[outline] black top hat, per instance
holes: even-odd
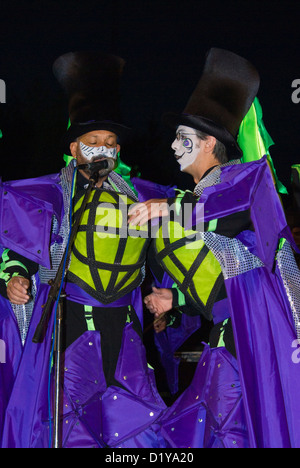
[[[163,117],[164,122],[172,127],[183,125],[188,126],[215,137],[225,145],[229,159],[242,156],[242,152],[237,143],[236,139],[239,127],[244,117],[248,111],[258,91],[260,81],[258,73],[254,66],[247,60],[227,50],[212,48],[208,52],[202,76],[199,81],[182,114],[166,113]]]
[[[70,154],[70,143],[80,136],[94,130],[108,130],[113,132],[119,137],[121,141],[129,134],[130,129],[121,123],[120,108],[120,96],[119,92],[120,80],[125,62],[122,58],[112,55],[99,52],[85,51],[71,52],[61,56],[53,63],[53,71],[55,76],[67,95],[69,106],[69,116],[71,124],[66,133],[63,140],[64,150],[65,154]]]

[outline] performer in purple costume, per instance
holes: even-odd
[[[163,434],[170,447],[283,448],[300,447],[300,369],[297,355],[300,326],[300,277],[291,246],[296,247],[287,224],[266,157],[256,161],[240,164],[242,154],[236,139],[238,130],[258,91],[259,77],[254,67],[245,59],[225,50],[211,49],[208,54],[202,76],[182,115],[169,113],[164,116],[165,122],[176,129],[176,138],[172,145],[181,170],[192,175],[196,184],[194,193],[182,192],[174,199],[151,200],[130,209],[130,222],[140,226],[159,211],[163,221],[156,240],[156,259],[177,285],[177,290],[165,288],[150,295],[146,300],[149,310],[158,315],[177,305],[185,313],[203,315],[214,320],[209,345],[205,346],[192,383],[160,420]],[[187,223],[182,223],[188,213],[188,205],[194,207]],[[171,234],[175,224],[177,236]],[[174,219],[174,212],[182,215]]]
[[[64,303],[63,366],[63,402],[61,408],[61,446],[65,448],[112,447],[164,447],[165,443],[159,432],[158,421],[167,408],[157,391],[153,371],[147,364],[145,351],[142,340],[143,312],[140,286],[144,276],[144,249],[136,265],[122,265],[122,258],[98,262],[97,235],[96,219],[100,196],[111,197],[120,203],[120,193],[132,202],[149,198],[150,193],[159,197],[172,196],[174,190],[148,183],[143,193],[143,184],[139,181],[138,192],[114,170],[120,145],[129,129],[120,123],[118,87],[124,63],[120,58],[103,54],[79,52],[67,54],[56,60],[53,72],[67,92],[71,124],[64,138],[64,151],[71,161],[60,173],[34,179],[1,183],[1,240],[2,250],[1,277],[0,338],[5,344],[5,362],[0,364],[0,439],[2,448],[46,448],[52,445],[53,409],[53,373],[51,355],[55,315],[53,310],[42,343],[32,341],[49,293],[49,280],[53,279],[65,251],[69,236],[73,194],[75,211],[90,176],[90,164],[103,160],[108,160],[108,169],[101,169],[96,187],[85,213],[89,213],[89,222],[81,225],[74,246],[80,250],[76,242],[92,222],[89,240],[83,245],[87,255],[83,261],[84,252],[73,250],[64,289],[67,296]],[[74,258],[82,262],[82,268],[92,268],[96,287],[88,274],[81,274],[81,269],[72,265]],[[112,247],[109,239],[103,241],[103,249],[108,259]],[[122,239],[123,253],[129,241]],[[111,280],[104,286],[104,279],[109,273]],[[134,256],[139,247],[131,247]],[[135,273],[133,281],[127,270]],[[94,219],[90,216],[95,205]],[[116,281],[121,270],[122,278]],[[87,165],[78,170],[80,164]],[[125,224],[127,230],[127,214]]]

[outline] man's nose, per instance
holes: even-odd
[[[175,152],[178,148],[178,141],[176,138],[171,145],[171,147]]]

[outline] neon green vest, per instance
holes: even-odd
[[[92,191],[80,224],[79,230],[73,246],[68,276],[69,281],[77,284],[93,297],[103,303],[108,304],[122,297],[137,287],[144,278],[143,267],[146,257],[146,252],[149,241],[147,233],[148,227],[140,227],[128,230],[127,219],[128,209],[135,201],[129,197],[116,192],[112,192],[102,189]],[[83,200],[83,194],[79,200],[75,201],[74,218]]]
[[[203,240],[196,236],[198,232],[190,230],[186,231],[178,222],[170,221],[162,225],[157,233],[155,243],[156,259],[178,285],[180,291],[187,296],[198,311],[207,317],[211,318],[211,312],[213,305],[223,283],[223,277],[220,265],[214,255],[206,246]]]

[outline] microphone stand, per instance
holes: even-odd
[[[61,361],[62,339],[63,302],[66,296],[65,292],[61,291],[60,297],[58,298],[62,283],[66,274],[66,267],[79,227],[85,209],[91,192],[98,181],[99,177],[99,168],[94,171],[90,177],[83,201],[77,215],[71,230],[69,242],[59,266],[54,280],[48,281],[51,286],[46,303],[43,307],[43,313],[39,323],[35,331],[32,341],[35,343],[42,343],[46,332],[48,319],[54,303],[58,300],[57,315],[56,317],[55,332],[54,357],[55,367],[54,375],[55,379],[54,418],[53,431],[53,448],[59,448],[60,430],[60,418],[59,413],[61,386]]]

